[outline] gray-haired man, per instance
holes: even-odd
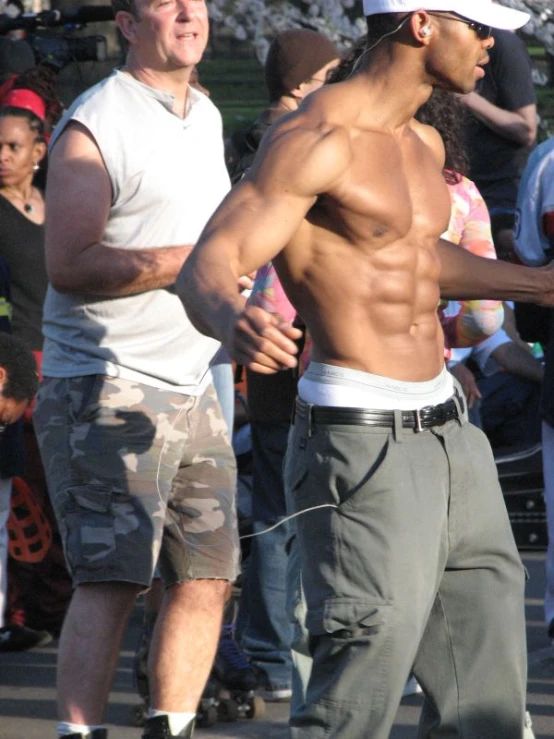
[[[59,735],[103,737],[103,716],[126,622],[139,592],[149,586],[157,559],[167,587],[150,652],[150,713],[144,737],[191,737],[196,708],[214,656],[228,584],[237,575],[238,549],[234,502],[235,464],[225,424],[209,378],[208,364],[220,345],[198,334],[188,320],[173,289],[175,278],[211,213],[230,187],[224,163],[221,118],[209,98],[188,86],[191,72],[202,56],[208,37],[208,18],[205,0],[115,0],[117,26],[129,44],[126,66],[84,94],[73,104],[53,136],[47,196],[46,251],[50,285],[45,307],[43,382],[34,421],[75,590],[61,637],[58,666]]]

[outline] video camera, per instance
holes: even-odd
[[[62,10],[49,10],[36,13],[20,13],[16,15],[9,13],[0,14],[0,36],[15,31],[22,30],[26,32],[25,39],[33,51],[36,63],[46,64],[59,71],[72,61],[104,61],[107,56],[107,42],[104,36],[97,35],[78,37],[72,35],[73,31],[83,29],[88,23],[114,20],[114,14],[111,6],[81,6],[81,7]],[[62,34],[50,32],[46,29],[61,27],[65,30]],[[17,3],[8,7],[17,8]]]

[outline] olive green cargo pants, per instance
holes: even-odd
[[[307,605],[306,622],[313,665],[305,703],[292,701],[291,732],[293,739],[384,739],[388,738],[411,666],[426,695],[418,736],[427,739],[522,739],[526,677],[524,598],[524,572],[514,541],[489,444],[483,433],[463,419],[422,431],[313,423],[309,417],[294,419],[284,473],[291,513],[325,505],[295,518],[302,583]]]

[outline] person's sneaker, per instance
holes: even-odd
[[[42,630],[38,631],[24,626],[11,625],[0,628],[0,652],[10,652],[25,651],[34,648],[44,646],[52,641],[52,637],[49,632]]]
[[[536,739],[532,728],[532,722],[531,717],[528,711],[525,714],[525,721],[523,739]]]
[[[402,693],[403,697],[405,697],[422,693],[422,689],[415,677],[416,676],[411,675],[406,684],[404,688]]]
[[[238,643],[234,637],[232,624],[227,624],[222,627],[222,631],[214,663],[214,672],[215,676],[223,686],[229,690],[243,691],[247,692],[257,689],[260,684],[257,673]]]
[[[265,688],[256,690],[256,694],[262,697],[267,702],[290,702],[292,695],[292,688],[285,686],[281,687],[269,685]]]
[[[267,702],[287,702],[291,700],[292,696],[292,690],[290,684],[284,683],[272,683],[265,669],[258,665],[254,665],[259,687],[255,692]]]
[[[190,723],[183,731],[176,735],[171,733],[168,716],[164,715],[159,715],[147,719],[144,725],[144,731],[141,739],[193,739],[194,729],[194,722]]]

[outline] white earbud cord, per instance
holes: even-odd
[[[354,64],[352,69],[348,77],[350,77],[357,71],[365,56],[374,49],[385,39],[397,33],[411,17],[413,13],[410,13],[392,30],[382,36],[370,46],[365,48],[358,58]]]
[[[287,516],[277,522],[271,526],[261,531],[240,536],[240,540],[248,539],[264,535],[276,529],[291,520],[312,511],[328,508],[338,509],[338,505],[327,503],[301,510]],[[162,456],[164,453],[169,442],[169,438],[175,427],[178,421],[185,409],[181,408],[170,428],[167,433],[161,448],[157,466],[156,483],[157,492],[161,503],[165,506],[167,505],[163,500],[159,485],[159,477],[160,473]],[[187,542],[186,536],[183,535],[184,542],[196,547],[201,546],[208,547],[219,546],[210,544],[198,545],[197,543]]]

